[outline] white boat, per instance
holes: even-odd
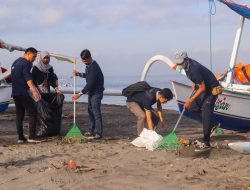
[[[10,74],[10,72],[8,71],[4,73],[2,73],[1,68],[0,66],[0,112],[1,112],[7,109],[8,108],[11,97],[12,90],[12,86],[5,81],[5,77],[6,79]]]
[[[215,103],[213,119],[221,124],[221,127],[226,129],[242,131],[250,131],[250,116],[249,111],[250,99],[250,95],[248,91],[248,94],[247,94],[240,92],[234,92],[227,89],[224,89],[222,94],[218,96],[218,98]],[[187,85],[178,82],[172,81],[172,83],[179,110],[182,111],[184,103],[185,103],[192,91],[191,87]],[[185,115],[192,118],[192,114],[190,112],[186,111],[185,111],[184,115]]]
[[[6,78],[10,76],[11,72],[9,71],[5,71],[7,72],[2,73],[1,66],[0,64],[0,112],[6,110],[8,108],[9,104],[11,98],[12,88],[11,84],[8,84],[5,80]],[[1,38],[0,41],[0,48],[9,50],[11,52],[15,50],[21,51],[25,51],[25,48],[18,46],[13,45],[8,43],[5,43]]]
[[[12,86],[6,83],[0,81],[0,112],[6,110],[8,108],[11,97],[12,90]]]
[[[245,19],[246,18],[250,19],[250,10],[247,6],[234,3],[232,1],[218,0],[225,4],[232,9],[241,15],[241,21],[240,26],[237,31],[230,63],[230,68],[225,81],[220,82],[223,88],[223,94],[219,95],[217,100],[215,104],[214,111],[213,119],[221,124],[221,127],[227,129],[241,131],[250,131],[250,114],[249,110],[250,100],[250,85],[246,85],[234,84],[233,76],[232,72],[234,67],[236,63],[238,52],[240,42]],[[172,81],[174,92],[180,112],[183,110],[183,106],[186,101],[189,97],[192,91],[191,86],[178,82]],[[152,64],[158,61],[162,61],[175,70],[176,66],[170,59],[162,55],[158,55],[151,58],[146,64],[142,73],[141,80],[145,80],[148,71]],[[192,114],[188,111],[185,111],[184,114],[192,119]],[[183,70],[184,69],[177,71],[185,76],[185,71]]]

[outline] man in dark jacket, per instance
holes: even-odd
[[[84,78],[86,78],[86,84],[82,91],[81,91],[73,96],[72,95],[72,100],[76,100],[82,95],[88,93],[88,104],[89,122],[89,126],[88,132],[85,133],[85,136],[89,137],[93,137],[94,139],[98,139],[102,138],[103,132],[103,127],[101,109],[101,101],[103,97],[104,85],[104,77],[101,69],[95,60],[92,59],[90,51],[86,49],[81,52],[80,56],[82,60],[82,61],[86,66],[85,73],[80,73],[77,71],[73,71],[73,75],[78,76]]]
[[[142,92],[138,92],[127,98],[127,102],[126,103],[128,108],[137,118],[137,135],[139,136],[143,129],[144,129],[145,121],[147,122],[148,128],[150,130],[154,130],[160,120],[162,127],[166,127],[166,124],[163,117],[162,108],[162,104],[166,103],[172,99],[173,95],[170,89],[166,88],[162,89],[156,88],[152,88],[150,89]],[[157,104],[157,111],[155,111],[152,107],[156,102]]]
[[[12,96],[14,100],[16,109],[16,123],[18,135],[18,143],[23,143],[27,141],[23,133],[23,122],[25,111],[28,113],[29,119],[29,131],[28,142],[37,142],[35,138],[36,125],[37,117],[36,112],[36,108],[33,100],[30,96],[28,92],[29,91],[31,92],[35,100],[38,101],[42,98],[41,97],[32,80],[31,72],[30,71],[32,67],[32,63],[33,63],[37,55],[37,50],[31,47],[26,49],[24,55],[16,60],[12,65],[11,72],[12,77],[13,81],[12,86]]]
[[[187,76],[193,83],[192,88],[196,90],[194,94],[188,99],[184,105],[184,108],[191,111],[194,117],[203,124],[203,135],[204,133],[203,141],[204,141],[201,145],[196,148],[196,151],[202,151],[210,149],[210,138],[211,132],[213,125],[212,117],[215,103],[217,96],[212,94],[213,87],[218,87],[219,83],[213,73],[208,69],[196,61],[188,57],[186,51],[180,51],[175,54],[176,64],[182,67],[185,71]]]

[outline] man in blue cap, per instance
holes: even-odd
[[[211,148],[210,141],[211,131],[214,125],[212,119],[214,108],[215,103],[217,96],[216,94],[212,95],[212,89],[219,86],[219,82],[211,71],[193,59],[189,58],[186,51],[179,51],[175,54],[176,64],[182,67],[185,71],[187,76],[193,83],[192,88],[196,90],[191,97],[184,103],[184,108],[190,111],[195,117],[199,121],[203,124],[203,143],[196,147],[196,151],[202,151],[207,150]]]

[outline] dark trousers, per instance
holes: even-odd
[[[193,101],[190,107],[189,111],[191,111],[194,117],[203,124],[203,132],[204,138],[203,136],[204,143],[209,144],[210,142],[210,137],[211,131],[213,124],[212,118],[214,109],[214,107],[217,96],[209,95],[201,95],[197,100]]]
[[[103,132],[102,114],[101,113],[101,101],[103,97],[103,92],[101,92],[97,93],[88,95],[88,105],[89,123],[89,129],[88,129],[90,133],[94,134],[98,134],[98,135],[102,136]]]
[[[19,95],[21,96],[14,96],[13,98],[15,103],[16,111],[16,122],[17,132],[19,136],[19,139],[22,139],[24,135],[23,134],[23,122],[25,114],[25,110],[26,111],[29,117],[28,122],[29,120],[29,138],[33,138],[35,136],[36,126],[37,116],[37,112],[34,101],[30,96],[25,96]]]

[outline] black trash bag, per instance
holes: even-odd
[[[62,94],[51,93],[41,94],[42,99],[36,103],[37,111],[37,120],[36,135],[39,137],[46,137],[55,136],[59,134],[60,133],[61,125],[62,108],[63,108],[64,95]]]

